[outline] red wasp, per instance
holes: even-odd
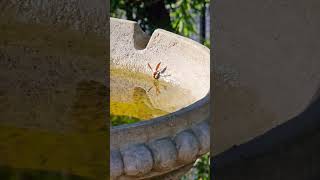
[[[163,74],[166,69],[166,67],[162,70],[161,71],[159,70],[161,62],[159,62],[156,67],[154,71],[153,69],[149,63],[148,64],[149,69],[150,68],[153,73],[152,75],[154,79],[159,79],[160,77],[160,75],[162,72]]]

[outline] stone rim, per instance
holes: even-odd
[[[116,179],[120,177],[127,178],[132,178],[143,179],[147,177],[151,177],[163,174],[177,169],[187,164],[192,163],[195,159],[208,152],[210,147],[203,144],[200,139],[196,134],[200,134],[201,133],[210,138],[210,132],[202,129],[206,129],[211,128],[207,119],[195,125],[189,129],[178,132],[175,136],[156,139],[149,143],[149,142],[138,144],[132,144],[128,147],[116,149],[111,150],[110,154],[117,155],[116,159],[111,157],[111,179]],[[158,152],[169,152],[170,150],[175,158],[173,159],[163,167],[163,161],[159,160]],[[173,147],[161,146],[155,146],[159,149],[154,148],[153,144],[160,144],[165,141],[173,145]],[[139,155],[135,155],[138,149],[141,149]],[[138,156],[143,156],[145,157],[139,160]],[[188,146],[189,142],[193,144],[193,146]],[[113,164],[117,164],[119,166],[112,166]],[[204,149],[201,147],[207,147]],[[164,158],[162,159],[167,159],[168,157]],[[143,167],[140,169],[137,167]],[[190,154],[190,157],[187,156]]]

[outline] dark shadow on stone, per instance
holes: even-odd
[[[150,39],[150,37],[146,34],[142,30],[138,24],[137,23],[134,27],[134,32],[133,36],[134,42],[134,46],[137,50],[141,50],[145,49]]]
[[[40,170],[22,169],[18,169],[6,167],[0,167],[0,179],[3,180],[29,180],[56,180],[60,179],[73,180],[90,180],[87,178],[71,174],[69,174],[58,172],[48,171]]]
[[[303,112],[297,116],[283,124],[270,130],[264,134],[248,142],[232,148],[212,158],[212,171],[215,179],[223,180],[236,179],[262,179],[260,180],[269,179],[275,180],[286,179],[310,179],[319,178],[320,157],[318,154],[320,151],[320,96]]]

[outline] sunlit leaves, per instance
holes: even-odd
[[[164,0],[166,7],[170,14],[171,24],[172,28],[176,33],[187,37],[191,37],[193,35],[199,35],[196,25],[196,18],[200,15],[203,8],[209,4],[209,0]],[[110,4],[111,6],[111,16],[114,17],[122,18],[125,16],[129,19],[131,19],[139,22],[143,30],[152,33],[155,29],[160,27],[155,27],[152,22],[151,22],[144,16],[146,12],[146,6],[150,5],[153,1],[148,0],[148,1],[143,0],[137,1],[139,0],[111,0]],[[127,14],[131,14],[133,12],[134,15],[132,17]]]
[[[171,5],[170,7],[175,7],[170,9],[170,15],[173,27],[176,32],[176,33],[189,37],[193,34],[197,33],[195,25],[195,14],[191,11],[195,11],[192,8],[191,4],[191,0],[178,0],[178,1]]]
[[[204,44],[206,47],[210,48],[210,39],[205,39]]]
[[[177,33],[187,37],[189,37],[192,35],[199,34],[196,27],[196,22],[195,18],[199,16],[201,12],[201,11],[209,2],[209,0],[178,0],[172,3],[172,1],[167,1],[170,5],[169,7],[172,24],[173,27],[176,32]]]
[[[124,10],[125,8],[125,0],[111,0],[110,3],[110,7],[111,7],[110,11],[111,13],[111,17],[120,17],[118,18],[125,16],[126,11]]]

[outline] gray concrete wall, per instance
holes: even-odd
[[[244,143],[289,120],[302,112],[313,100],[319,90],[320,80],[320,52],[319,35],[320,25],[318,8],[320,5],[318,1],[311,0],[301,1],[296,0],[288,1],[268,1],[246,0],[242,1],[232,0],[216,0],[213,9],[215,26],[214,67],[214,81],[213,86],[214,98],[213,107],[215,107],[213,124],[214,130],[212,148],[214,153],[220,153],[235,145]]]
[[[215,33],[214,52],[214,83],[213,114],[211,151],[213,155],[213,179],[221,180],[246,179],[262,180],[267,179],[277,180],[284,179],[319,179],[319,156],[320,108],[319,104],[320,66],[319,36],[320,24],[319,2],[314,0],[269,1],[249,0],[240,1],[232,0],[216,0],[213,5]]]

